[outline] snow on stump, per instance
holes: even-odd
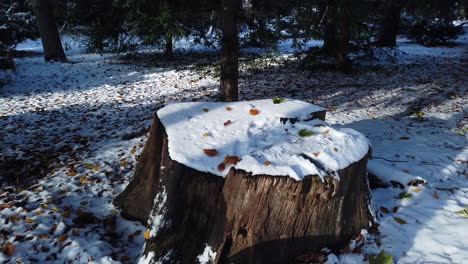
[[[366,164],[370,149],[367,139],[360,133],[351,129],[333,128],[323,121],[326,109],[301,101],[277,99],[222,103],[182,103],[169,105],[158,111],[152,126],[149,138],[143,151],[133,179],[114,202],[122,211],[123,216],[146,223],[150,231],[145,234],[147,241],[140,263],[153,263],[157,261],[164,263],[289,263],[296,257],[309,252],[316,252],[325,247],[333,249],[341,247],[353,236],[369,226],[372,219],[369,209],[370,192],[367,179]]]

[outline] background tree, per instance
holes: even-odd
[[[56,0],[32,0],[32,4],[37,20],[38,27],[40,34],[44,51],[44,55],[45,61],[55,60],[56,61],[65,61],[67,60],[63,49],[58,30],[56,22],[56,15],[59,11],[59,2]]]
[[[238,31],[239,15],[241,7],[241,0],[223,0],[222,5],[222,14],[223,18],[222,27],[221,50],[221,69],[220,92],[221,95],[225,101],[238,101],[238,68],[239,46],[239,33]]]

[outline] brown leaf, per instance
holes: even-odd
[[[208,112],[210,110],[206,108],[203,109],[204,112]]]
[[[46,239],[50,238],[50,236],[46,234],[42,234],[44,235],[39,235],[38,238],[42,239]]]
[[[400,218],[396,217],[394,217],[394,220],[400,224],[406,224],[408,223],[404,220]]]
[[[211,157],[219,155],[218,154],[218,153],[216,149],[203,149],[203,151],[206,155]]]
[[[338,152],[338,148],[334,147],[333,150],[336,152]]]
[[[79,236],[79,230],[75,228],[72,230],[72,235],[75,236]]]
[[[226,167],[224,162],[222,163],[220,163],[217,168],[218,168],[219,171],[224,171]]]
[[[57,240],[59,243],[62,243],[68,239],[68,234],[65,233],[65,234],[60,235]]]
[[[409,137],[400,137],[400,140],[409,140]]]
[[[225,158],[224,162],[227,164],[229,164],[236,165],[240,160],[238,156],[231,156],[227,155]]]
[[[6,245],[4,250],[4,254],[10,257],[14,254],[14,248],[13,244],[9,243],[7,244]]]
[[[321,133],[324,134],[329,134],[330,130],[329,129],[327,130]]]
[[[79,178],[80,183],[82,183],[86,181],[87,180],[87,176],[83,176]]]
[[[229,125],[233,123],[231,122],[233,121],[229,120],[225,122],[224,125],[224,126],[228,126]]]
[[[209,133],[205,133],[204,132],[203,137],[208,137],[209,135]]]
[[[318,152],[317,153],[313,153],[314,156],[317,157],[321,154]]]
[[[394,212],[392,213],[397,213],[399,209],[399,207],[393,207],[392,211]]]
[[[254,116],[259,114],[261,112],[259,110],[255,109],[251,109],[250,112],[250,114]]]
[[[227,107],[226,110],[229,111],[233,110],[233,108],[231,107]]]
[[[380,207],[380,210],[384,213],[389,214],[390,212],[387,208],[383,207]]]
[[[270,166],[271,164],[271,162],[267,161],[266,162],[265,160],[264,165]]]
[[[25,221],[27,223],[33,223],[34,221],[34,220],[30,218],[26,218]]]
[[[54,224],[51,228],[49,232],[51,234],[53,234],[56,230],[58,226],[56,225],[58,224]]]
[[[21,220],[20,219],[20,217],[15,215],[16,216],[9,216],[9,219],[14,222]]]
[[[318,125],[314,125],[314,127],[323,127],[325,125],[321,124],[316,124]]]
[[[433,197],[435,198],[433,199],[439,199],[439,195],[438,195],[437,191],[434,191]]]

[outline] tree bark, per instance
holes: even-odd
[[[377,40],[377,45],[381,47],[390,47],[392,48],[396,46],[396,40],[399,28],[400,18],[402,7],[401,1],[397,0],[393,0],[384,4],[385,6],[384,16],[382,21],[381,30],[378,41]]]
[[[63,49],[58,30],[56,23],[56,19],[54,10],[56,5],[54,2],[56,0],[32,0],[33,7],[38,23],[38,27],[41,38],[44,51],[44,55],[45,61],[49,61],[53,60],[58,61],[65,61],[67,60]]]
[[[168,33],[166,36],[165,43],[165,55],[167,59],[172,59],[173,57],[173,42],[172,35]]]
[[[350,24],[351,20],[349,12],[350,4],[345,0],[327,0],[328,3],[325,17],[326,21],[325,28],[325,35],[323,48],[328,56],[335,58],[339,69],[344,70],[348,70],[349,66],[347,55],[349,51],[350,31]]]
[[[232,168],[225,178],[192,169],[171,159],[169,155],[167,136],[164,126],[156,115],[153,123],[148,141],[143,151],[133,179],[124,191],[115,199],[114,204],[122,210],[122,216],[148,223],[150,229],[158,230],[156,234],[146,241],[145,253],[154,252],[153,261],[157,261],[166,256],[171,256],[161,263],[197,263],[197,256],[203,253],[206,243],[217,253],[213,263],[267,263],[271,264],[289,263],[296,257],[308,252],[316,252],[325,247],[337,249],[343,246],[350,238],[369,226],[373,219],[369,210],[370,193],[366,173],[367,156],[338,172],[340,180],[327,176],[323,182],[317,175],[306,176],[303,181],[296,181],[289,177],[262,175],[253,176],[249,173]],[[324,117],[324,112],[316,115]]]
[[[225,101],[238,101],[238,67],[239,45],[238,26],[239,14],[241,6],[241,0],[223,0],[222,4],[223,14],[222,34],[221,45],[221,69],[220,92],[221,95]]]

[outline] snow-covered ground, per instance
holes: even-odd
[[[0,91],[0,178],[29,176],[26,189],[4,182],[0,190],[0,259],[2,263],[132,263],[139,255],[144,244],[145,226],[122,218],[111,203],[113,198],[122,191],[132,175],[155,111],[168,103],[184,101],[213,101],[217,94],[218,78],[202,71],[168,65],[155,67],[118,61],[114,55],[83,54],[83,49],[72,42],[67,53],[71,63],[44,63],[41,57],[27,57],[16,60],[18,71]],[[468,205],[468,149],[467,145],[468,123],[467,113],[468,97],[468,36],[464,34],[453,48],[427,48],[401,41],[392,65],[386,58],[387,52],[382,53],[382,62],[348,75],[335,72],[304,72],[281,64],[262,71],[242,73],[240,83],[241,99],[248,100],[278,97],[295,98],[328,108],[327,122],[336,126],[356,129],[368,137],[372,145],[374,159],[369,162],[369,171],[387,182],[393,181],[394,187],[373,189],[373,198],[380,226],[365,236],[363,246],[356,253],[329,257],[328,263],[361,263],[370,254],[378,254],[382,249],[395,256],[396,263],[464,263],[468,258],[468,219],[456,213]],[[30,42],[21,49],[41,50],[37,42]],[[280,50],[288,50],[285,43]]]

